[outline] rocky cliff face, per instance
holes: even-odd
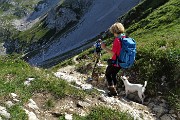
[[[66,8],[60,8],[56,13],[54,9],[53,9],[49,12],[45,22],[46,22],[48,28],[51,29],[56,28],[57,31],[59,31],[66,27],[66,25],[67,25],[72,22],[76,22],[78,21],[77,16],[77,15],[73,10]]]
[[[65,28],[70,23],[78,22],[78,21],[80,18],[85,12],[89,8],[93,1],[91,0],[79,0],[75,1],[71,0],[68,0],[64,2],[63,5],[59,6],[55,8],[53,8],[48,12],[45,22],[46,23],[48,28],[51,29],[56,28],[57,31],[59,31]]]

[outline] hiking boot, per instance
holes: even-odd
[[[107,93],[108,97],[112,97],[112,94],[109,92]]]
[[[117,97],[119,95],[117,93],[113,93],[113,94],[110,92],[108,92],[107,95],[109,97]]]
[[[116,87],[111,86],[107,88],[109,89],[107,90],[109,90],[111,95],[114,96],[118,96],[118,94],[115,88]]]
[[[118,93],[116,92],[117,93],[114,93],[111,95],[115,97],[118,96]]]

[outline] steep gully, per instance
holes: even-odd
[[[70,31],[59,38],[55,38],[52,42],[48,43],[48,45],[44,46],[40,49],[38,51],[34,51],[28,54],[32,56],[25,56],[30,64],[34,66],[49,67],[50,67],[65,59],[68,57],[75,55],[76,53],[81,51],[89,47],[94,43],[90,42],[90,40],[94,38],[100,34],[102,32],[108,29],[110,25],[111,25],[115,22],[118,17],[124,14],[129,10],[140,2],[139,0],[95,0],[92,6],[88,12],[84,15],[76,26]]]

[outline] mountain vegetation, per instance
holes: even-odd
[[[180,25],[179,26],[180,20],[179,16],[180,14],[180,9],[177,7],[180,6],[180,2],[176,0],[171,0],[169,1],[165,0],[158,3],[161,5],[163,1],[165,4],[157,8],[158,2],[152,2],[148,5],[154,6],[155,9],[150,8],[140,15],[143,16],[147,16],[141,19],[137,18],[132,21],[132,25],[127,29],[127,33],[131,33],[129,34],[136,39],[137,43],[137,54],[135,66],[131,69],[137,73],[138,79],[143,81],[147,80],[149,83],[149,93],[153,95],[157,95],[159,91],[169,99],[172,103],[178,110],[180,107],[179,103],[180,97],[180,91],[179,87],[180,81],[180,63],[179,59],[180,55],[180,43],[179,39]],[[143,10],[141,5],[135,7],[133,11],[139,10]],[[146,2],[141,4],[148,4]],[[128,13],[131,14],[131,12]]]

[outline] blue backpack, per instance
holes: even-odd
[[[95,46],[96,48],[96,52],[101,52],[101,46],[100,42],[98,44],[97,42]]]
[[[125,37],[126,38],[119,37],[120,42],[121,40],[122,45],[121,52],[120,50],[120,54],[121,55],[117,56],[116,64],[117,64],[123,68],[128,68],[132,66],[135,60],[136,52],[136,43],[134,39],[133,38]]]

